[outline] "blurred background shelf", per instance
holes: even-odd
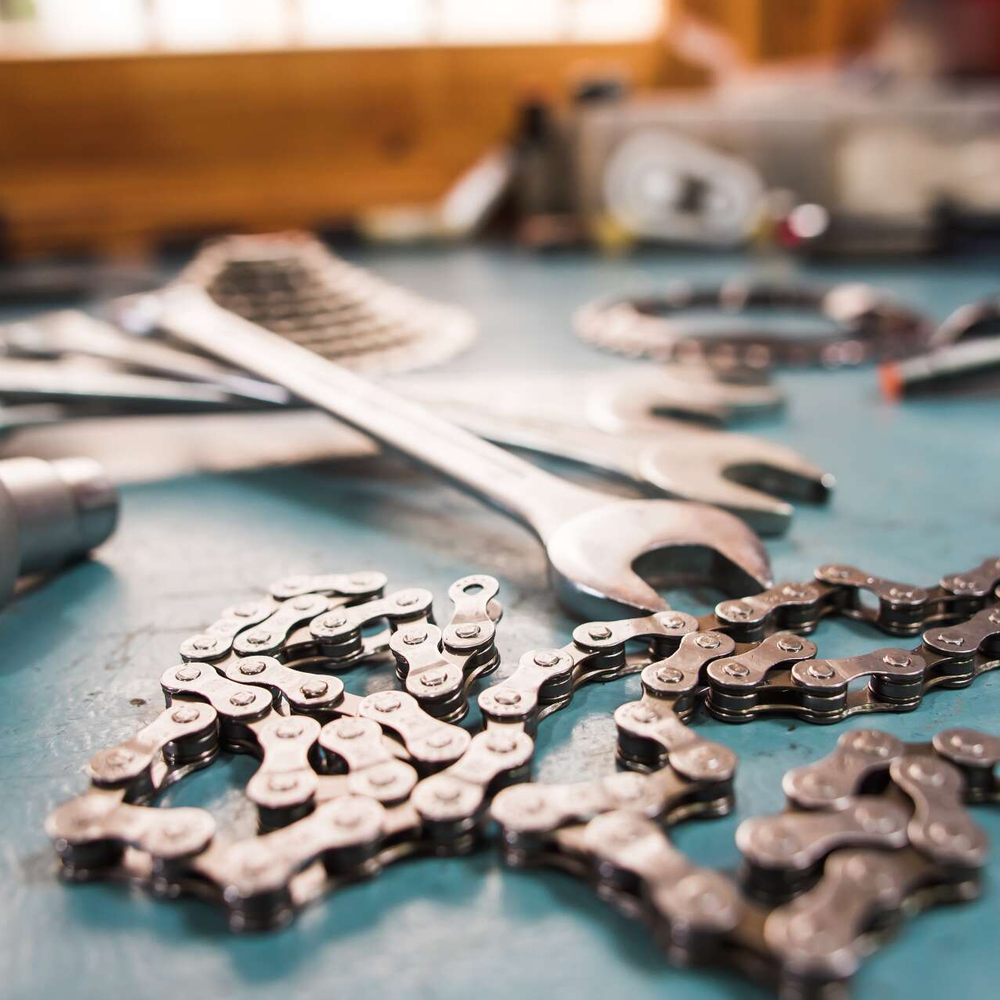
[[[626,80],[636,93],[703,86],[709,74],[680,50],[706,44],[685,28],[689,14],[729,37],[747,63],[855,53],[873,40],[892,5],[885,0],[672,0],[539,0],[533,3],[451,3],[444,0],[370,0],[361,16],[354,4],[187,2],[6,0],[0,25],[0,253],[18,259],[52,252],[128,254],[222,230],[330,226],[376,205],[435,199],[492,144],[512,134],[521,102],[536,96],[564,105],[581,80],[610,75]]]

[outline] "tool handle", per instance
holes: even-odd
[[[488,406],[451,405],[443,401],[432,405],[433,411],[491,442],[568,460],[627,478],[641,481],[641,474],[637,468],[636,456],[643,441],[637,436],[607,434],[600,430],[524,414],[516,418],[490,411]]]
[[[448,479],[497,508],[527,524],[543,539],[570,515],[589,508],[605,497],[562,481],[527,462],[438,417],[419,405],[404,399],[315,354],[215,304],[204,292],[188,286],[178,286],[156,295],[155,321],[160,329],[217,358],[283,386],[301,398],[386,445],[445,475]]]

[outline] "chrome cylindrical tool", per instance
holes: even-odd
[[[18,579],[21,575],[52,571],[84,555],[109,537],[116,526],[119,506],[118,493],[98,463],[86,458],[67,458],[49,462],[39,458],[23,457],[0,461],[0,606],[8,600]]]

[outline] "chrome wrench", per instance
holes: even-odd
[[[757,534],[732,515],[708,505],[656,499],[625,500],[566,482],[319,356],[223,309],[196,287],[179,285],[138,300],[137,307],[158,329],[200,350],[273,382],[384,444],[419,461],[532,529],[545,546],[552,584],[561,602],[585,618],[606,611],[665,610],[669,605],[633,568],[638,561],[659,580],[697,582],[738,594],[770,585],[770,563]]]
[[[441,375],[404,378],[396,383],[403,394],[492,442],[563,458],[629,479],[657,494],[716,505],[733,512],[763,534],[780,534],[789,527],[794,508],[781,497],[822,503],[834,484],[833,478],[792,449],[755,436],[725,432],[655,415],[672,398],[679,404],[684,398],[680,392],[665,391],[650,380],[637,379],[636,391],[629,399],[626,383],[613,374],[579,378],[575,386],[556,375],[547,383],[534,374],[523,380],[493,375],[465,377],[451,393]],[[695,397],[705,383],[686,388]],[[505,392],[504,381],[517,384]]]
[[[441,415],[495,443],[563,458],[628,479],[656,494],[719,506],[737,515],[762,534],[777,535],[788,529],[794,510],[791,504],[770,494],[816,502],[824,501],[833,485],[833,477],[807,462],[791,449],[757,437],[710,430],[675,421],[661,421],[657,431],[637,430],[611,434],[596,429],[521,415],[520,419],[492,412],[488,406],[455,405],[442,401],[429,405]]]
[[[640,364],[617,367],[609,371],[532,371],[528,373],[463,372],[460,379],[436,372],[409,374],[383,383],[415,400],[433,402],[444,399],[476,406],[487,400],[492,411],[516,417],[526,413],[613,431],[639,428],[656,429],[664,416],[676,416],[719,424],[780,411],[784,405],[783,393],[772,384],[750,385],[721,381],[708,369],[690,365],[658,365]]]

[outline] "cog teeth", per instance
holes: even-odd
[[[347,368],[373,374],[402,372],[443,362],[468,348],[478,334],[478,325],[473,315],[465,309],[432,301],[389,282],[332,254],[322,242],[302,232],[291,236],[253,235],[227,237],[206,246],[179,276],[182,281],[203,288],[219,306]]]

